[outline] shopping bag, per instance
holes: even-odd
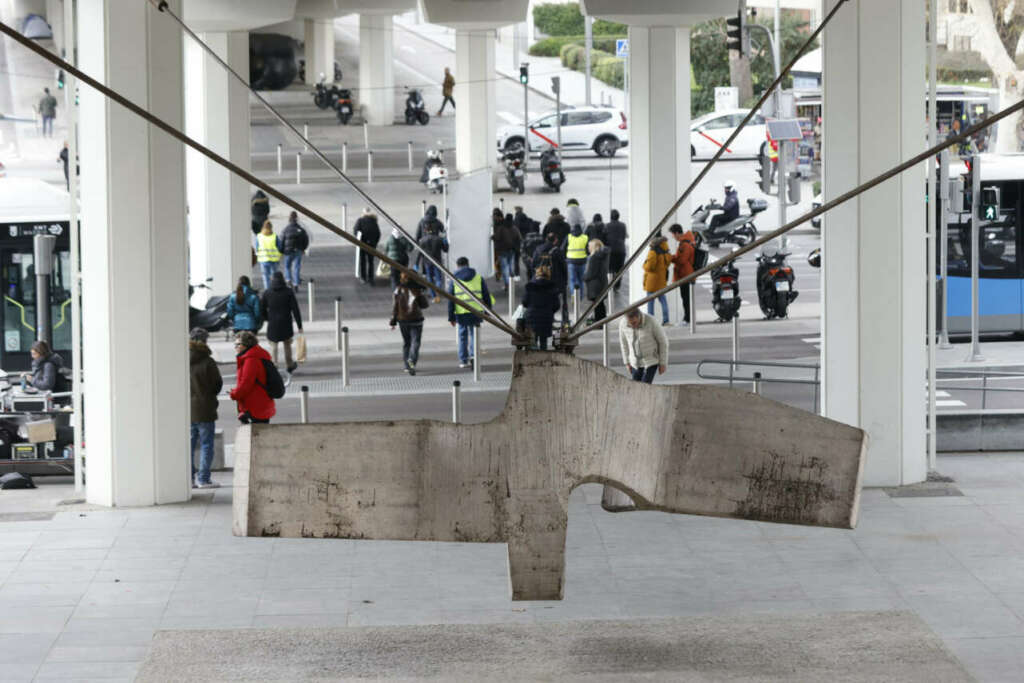
[[[380,261],[376,273],[378,277],[389,277],[391,273],[391,269],[390,265],[383,261]]]
[[[525,313],[525,309],[521,303],[515,310],[512,316],[512,320],[518,320],[524,317]]]
[[[307,344],[304,335],[300,334],[297,338],[296,343],[296,362],[303,363],[307,361]]]

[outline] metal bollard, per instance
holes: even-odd
[[[307,286],[307,294],[308,316],[308,322],[314,322],[314,312],[315,290],[315,279],[309,278]]]
[[[367,155],[367,182],[373,182],[373,152],[368,150]]]
[[[461,382],[458,380],[454,380],[452,388],[452,419],[453,423],[459,423],[462,421],[461,390]]]
[[[505,212],[504,202],[504,198],[500,196],[499,201],[499,207],[502,213],[503,216]]]
[[[342,329],[342,299],[339,295],[335,300],[334,308],[335,312],[335,341],[336,351],[341,351]]]
[[[349,331],[347,327],[341,327],[342,337],[342,379],[343,387],[349,386],[349,339],[348,335]]]
[[[421,217],[425,215],[427,204],[426,200],[421,200]]]
[[[282,157],[282,145],[277,143],[276,150],[277,172],[279,176],[283,173]]]
[[[303,126],[303,147],[304,151],[308,151],[309,147],[308,148],[309,130],[309,125],[306,121]]]
[[[606,322],[602,329],[603,337],[603,363],[605,367],[609,367],[609,353],[608,349],[609,341],[609,326]],[[609,291],[606,298],[606,316],[612,312],[612,292]]]
[[[342,207],[342,212],[341,225],[343,229],[348,230],[347,211],[347,202],[343,202]]]
[[[508,315],[513,325],[515,324],[511,320],[515,310],[515,281],[513,275],[508,273],[508,293],[509,297],[508,302]]]
[[[368,124],[364,120],[363,124],[364,140],[364,147],[369,151],[368,130]]]
[[[696,282],[692,282],[688,285],[689,287],[690,317],[690,333],[695,334],[697,330],[696,311],[695,298],[696,300]]]
[[[762,376],[760,372],[755,372],[753,376],[753,393],[759,396],[761,379]]]
[[[309,424],[309,387],[305,385],[301,386],[300,401],[300,422],[303,424]]]
[[[734,364],[739,358],[740,341],[739,324],[739,313],[737,312],[733,318],[732,337],[732,360]]]
[[[408,141],[407,146],[408,168],[409,172],[413,170],[413,141]]]
[[[480,348],[481,342],[480,327],[475,325],[472,329],[473,351],[473,377],[475,382],[480,382]]]
[[[579,291],[574,288],[573,291],[573,315],[572,317],[574,325],[578,321],[579,315]]]
[[[301,159],[301,153],[296,153],[296,184],[301,184],[301,168],[302,164]]]
[[[346,174],[348,170],[347,165],[347,160],[348,156],[347,151],[347,142],[342,142],[342,172]]]
[[[604,367],[609,367],[609,336],[608,324],[602,325],[602,363]]]

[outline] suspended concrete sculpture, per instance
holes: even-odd
[[[628,494],[638,509],[852,529],[856,522],[866,437],[864,431],[748,393],[707,385],[652,386],[630,381],[602,366],[559,352],[517,351],[514,361],[513,379],[504,412],[489,423],[471,425],[422,420],[244,426],[239,431],[235,445],[234,535],[507,543],[514,600],[561,599],[563,590],[568,499],[573,488],[587,482],[606,483]]]

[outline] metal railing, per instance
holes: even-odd
[[[813,405],[815,412],[818,407],[821,368],[819,364],[797,363],[773,361],[735,360],[724,360],[706,359],[697,363],[697,376],[702,379],[726,381],[731,389],[735,383],[750,383],[754,393],[760,393],[760,385],[773,383],[782,384],[813,385]],[[770,371],[776,369],[813,370],[813,378],[773,376],[765,372],[766,369]],[[728,368],[727,374],[713,374],[705,370],[705,366],[724,365]],[[737,371],[741,368],[750,368],[749,374],[744,374]]]
[[[993,370],[990,366],[970,370],[942,369],[937,370],[937,387],[946,383],[957,382],[981,382],[981,386],[955,386],[956,391],[981,391],[981,410],[986,410],[988,392],[1007,393],[1024,393],[1024,387],[996,387],[990,385],[990,381],[1007,380],[1024,380],[1024,371]]]

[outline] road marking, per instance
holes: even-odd
[[[936,407],[965,407],[966,403],[962,401],[958,400],[936,400]]]
[[[816,337],[808,338],[805,338],[801,339],[806,343],[815,344],[819,344],[822,340],[820,336]]]
[[[416,52],[414,48],[408,45],[402,45],[400,48],[401,50],[406,51],[410,53],[415,54]]]
[[[939,390],[935,392],[935,394],[937,398],[948,398],[952,395],[950,393],[946,391]]]

